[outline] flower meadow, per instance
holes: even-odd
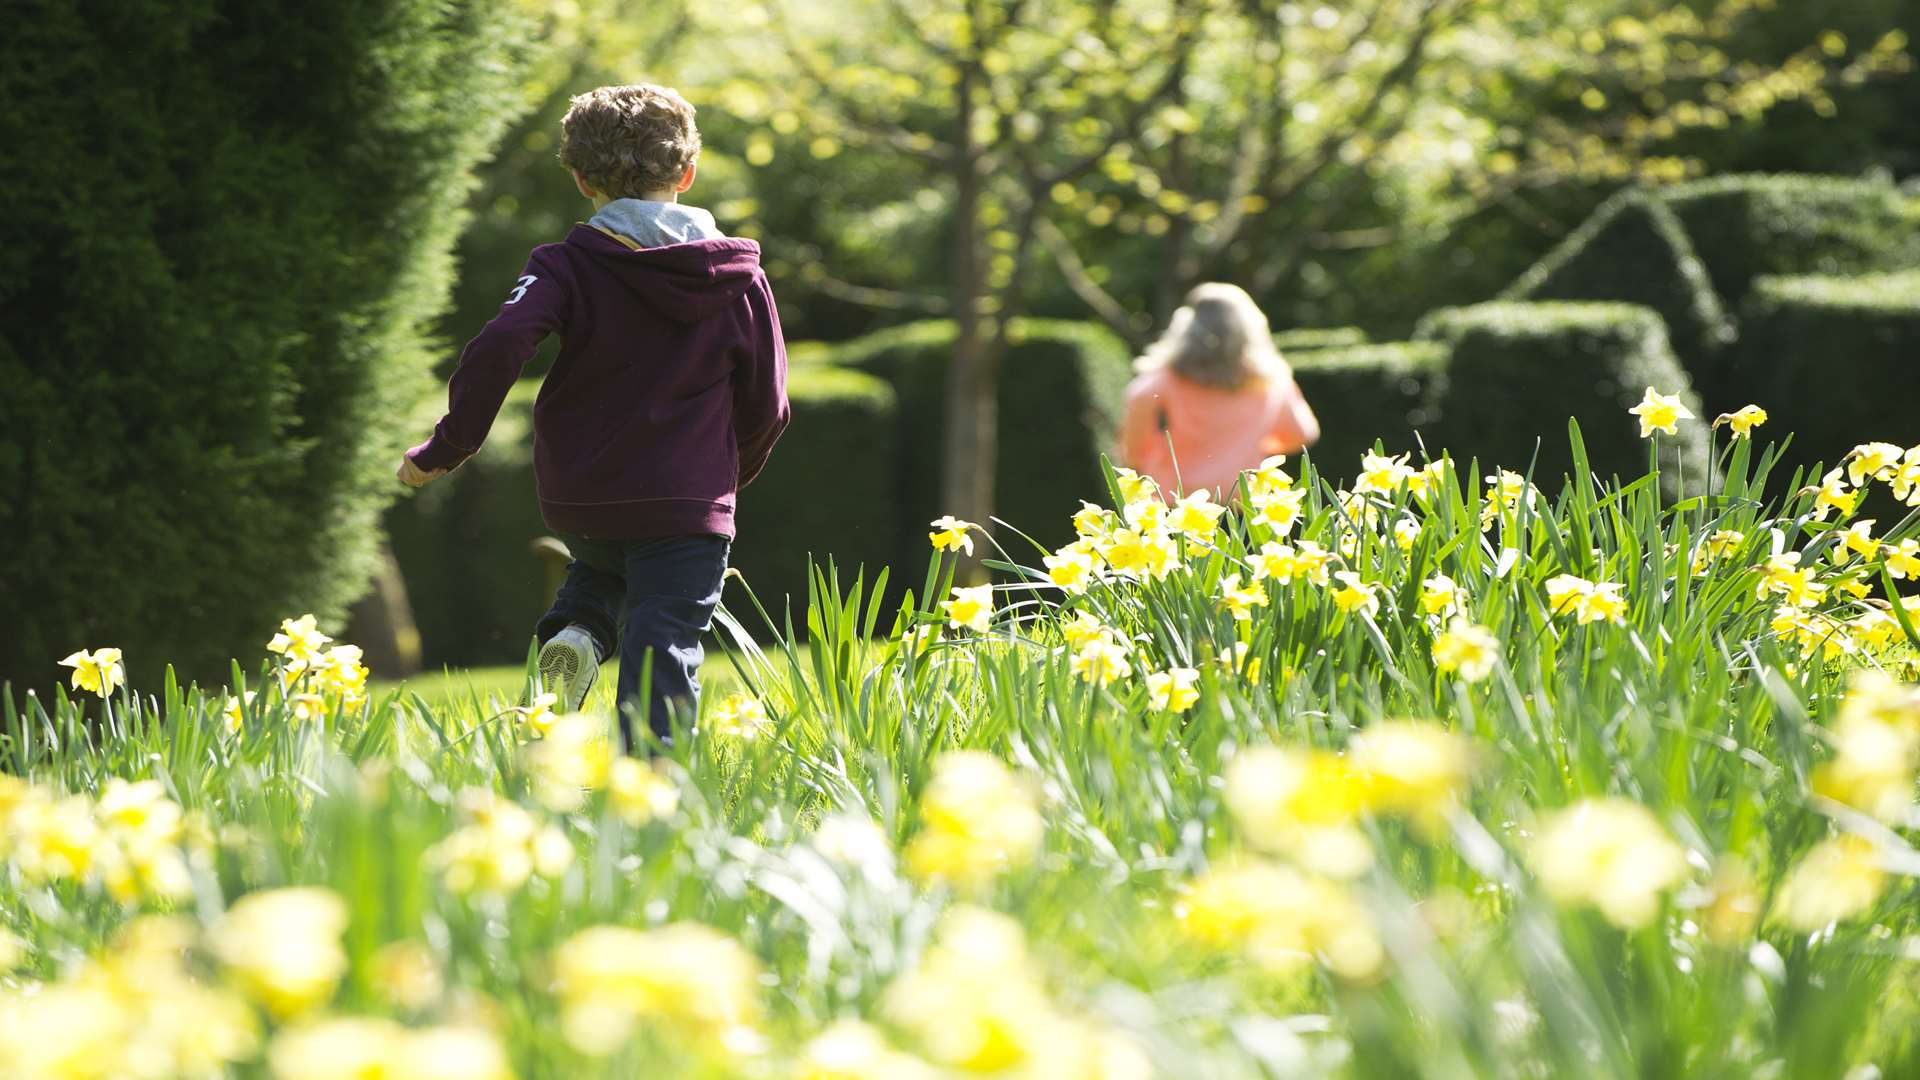
[[[1057,551],[947,517],[933,524],[927,577],[898,611],[881,604],[884,583],[817,569],[801,648],[750,596],[719,619],[744,690],[709,696],[695,725],[642,758],[616,753],[609,716],[558,713],[531,673],[522,698],[449,705],[369,689],[358,652],[297,617],[222,688],[127,686],[113,647],[74,652],[70,689],[6,696],[0,768],[0,1077],[534,1078],[587,1077],[945,1078],[1751,1076],[1920,1075],[1920,921],[1916,917],[1920,598],[1920,448],[1865,442],[1832,469],[1780,477],[1757,405],[1716,420],[1716,474],[1662,485],[1656,442],[1698,419],[1653,389],[1635,412],[1649,441],[1649,472],[1623,481],[1590,475],[1575,427],[1572,479],[1376,450],[1343,490],[1302,462],[1267,461],[1229,493],[1162,493],[1145,477],[1113,469],[1111,506],[1085,505]],[[995,583],[955,582],[964,555],[978,554]]]

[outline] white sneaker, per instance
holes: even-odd
[[[570,625],[547,642],[538,653],[538,668],[543,689],[558,695],[564,712],[574,712],[580,709],[598,675],[599,663],[597,647],[590,633],[577,625]]]

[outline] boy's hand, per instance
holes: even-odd
[[[420,488],[433,480],[445,475],[448,470],[440,469],[429,472],[418,467],[410,456],[403,455],[403,461],[397,473],[398,479],[409,487]]]

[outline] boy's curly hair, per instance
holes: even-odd
[[[600,87],[572,98],[562,122],[563,132],[559,152],[560,162],[579,173],[598,192],[616,198],[637,198],[656,191],[674,188],[702,149],[693,106],[674,89],[648,84]]]

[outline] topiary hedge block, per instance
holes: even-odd
[[[1360,458],[1379,439],[1392,454],[1417,448],[1417,433],[1434,422],[1437,395],[1444,378],[1450,350],[1444,343],[1427,341],[1387,343],[1325,348],[1296,355],[1291,362],[1295,378],[1322,425],[1322,437],[1308,452],[1317,469],[1330,479],[1347,480],[1356,474]]]
[[[1733,339],[1733,325],[1678,217],[1657,196],[1633,189],[1609,199],[1578,229],[1509,288],[1503,300],[1627,302],[1651,308],[1664,319],[1673,348],[1696,381],[1718,366],[1720,351]]]
[[[1484,473],[1497,466],[1524,472],[1537,455],[1535,479],[1543,488],[1573,466],[1564,424],[1569,416],[1579,421],[1591,468],[1598,476],[1636,477],[1647,468],[1647,448],[1628,409],[1640,401],[1647,386],[1679,395],[1697,415],[1703,410],[1669,344],[1663,320],[1650,308],[1624,304],[1497,302],[1433,312],[1423,320],[1415,336],[1451,345],[1452,355],[1438,400],[1439,420],[1430,449],[1446,448],[1459,463],[1478,456]],[[1677,491],[1683,474],[1690,489],[1707,476],[1708,443],[1704,421],[1682,421],[1678,437],[1661,437],[1662,467],[1668,488]]]
[[[1788,174],[1723,176],[1675,186],[1660,193],[1704,262],[1714,287],[1728,311],[1739,311],[1754,280],[1764,275],[1805,274],[1843,274],[1920,267],[1920,201],[1907,196],[1890,183],[1839,177]]]
[[[1769,411],[1771,421],[1762,431],[1779,439],[1794,434],[1788,464],[1811,466],[1816,460],[1832,465],[1854,445],[1871,440],[1894,441],[1904,446],[1920,442],[1920,318],[1920,271],[1860,276],[1767,276],[1756,279],[1742,313],[1743,334],[1736,371],[1745,380],[1747,397]]]
[[[1272,336],[1275,344],[1284,355],[1293,352],[1362,345],[1368,343],[1368,336],[1362,328],[1349,326],[1344,327],[1299,328],[1280,331]]]
[[[845,584],[863,567],[869,579],[896,556],[901,546],[896,477],[900,432],[896,393],[885,381],[858,371],[825,365],[805,364],[791,367],[787,392],[794,416],[762,474],[739,495],[736,538],[730,561],[775,620],[790,610],[796,628],[803,628],[810,554],[823,568],[830,555]],[[727,586],[726,602],[753,627],[758,623],[738,585]]]
[[[465,222],[473,168],[524,103],[521,63],[534,29],[507,3],[394,0],[177,4],[132,0],[106,5],[44,4],[8,21],[0,46],[6,88],[0,142],[9,148],[0,218],[0,478],[1,679],[43,691],[62,675],[57,660],[76,648],[121,647],[135,685],[153,689],[164,662],[178,663],[182,679],[224,680],[231,657],[252,664],[282,618],[314,610],[331,629],[369,580],[401,450],[425,432],[410,425],[412,407],[434,391],[428,374],[443,351],[429,336],[447,295],[449,253]],[[500,269],[502,295],[516,270]]]
[[[1112,451],[1132,370],[1130,352],[1119,339],[1097,324],[1024,318],[1011,325],[1009,350],[1002,363],[999,399],[1000,440],[996,481],[997,515],[1042,542],[1053,545],[1072,539],[1069,517],[1083,499],[1102,499],[1106,491],[1099,456]],[[917,586],[928,556],[927,523],[948,511],[938,502],[947,367],[958,332],[951,321],[931,320],[886,329],[845,344],[835,353],[835,362],[888,381],[899,397],[897,460],[893,491],[900,541],[893,563]]]

